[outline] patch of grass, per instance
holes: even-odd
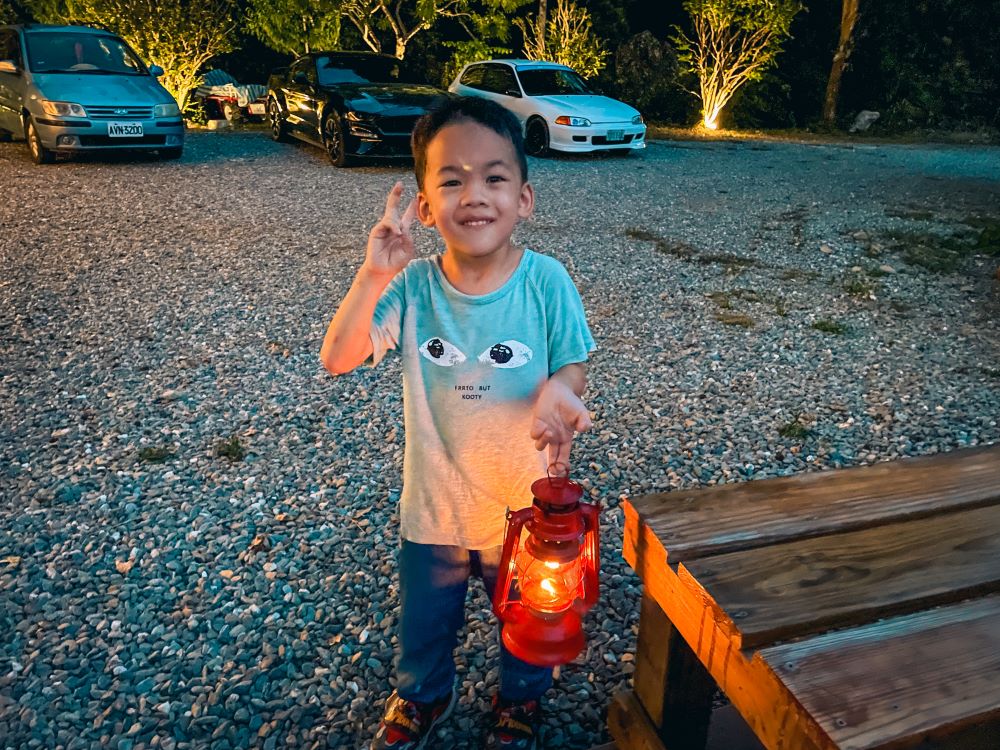
[[[215,455],[218,457],[224,457],[234,462],[241,461],[246,457],[246,451],[240,442],[238,436],[233,435],[227,440],[218,442],[215,448]]]
[[[886,235],[892,249],[901,253],[904,261],[909,265],[918,266],[935,273],[952,273],[957,271],[966,257],[978,252],[977,243],[981,235],[975,236],[975,232],[962,232],[951,235],[947,235],[925,232],[894,232]]]
[[[693,247],[681,241],[670,241],[650,231],[641,228],[633,227],[625,230],[625,235],[630,238],[653,243],[658,251],[666,254],[685,259],[693,257],[696,253]]]
[[[913,207],[902,207],[898,208],[891,208],[886,210],[885,214],[890,217],[901,218],[918,221],[929,221],[935,218],[935,214],[931,210]]]
[[[700,263],[705,264],[720,264],[732,267],[745,267],[757,265],[757,260],[743,257],[727,253],[709,254],[698,256],[696,260]]]
[[[715,317],[718,321],[726,325],[737,326],[749,329],[753,327],[755,323],[751,317],[744,314],[720,312],[716,312]]]
[[[775,299],[774,305],[775,313],[780,316],[783,317],[787,316],[788,309],[784,300],[780,297]]]
[[[175,455],[172,449],[164,446],[147,446],[140,449],[139,454],[139,459],[144,462],[149,463],[162,463],[170,459]]]
[[[816,320],[812,325],[812,328],[822,332],[837,335],[845,335],[848,331],[848,327],[838,322],[827,319]]]
[[[802,440],[807,438],[812,432],[804,426],[797,419],[779,427],[778,432],[780,436],[787,438]]]
[[[844,284],[844,289],[849,295],[859,297],[867,297],[874,293],[878,285],[867,279],[859,275],[853,275],[846,280]]]
[[[717,291],[707,295],[719,308],[728,310],[731,309],[731,300],[729,295],[727,292]]]

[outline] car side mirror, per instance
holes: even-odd
[[[14,61],[10,60],[2,60],[0,63],[0,73],[18,74],[20,73],[20,69]]]
[[[154,64],[149,67],[149,71],[152,76],[157,78],[163,75],[164,71],[162,67]]]
[[[504,93],[508,96],[516,98],[521,98],[522,94],[518,89],[512,88],[508,88]]]

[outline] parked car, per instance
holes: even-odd
[[[644,148],[646,127],[639,111],[620,101],[595,93],[578,73],[571,68],[557,63],[525,60],[491,60],[465,65],[448,89],[457,94],[484,97],[497,102],[513,112],[524,126],[525,148],[530,155],[541,156],[551,149],[564,152],[581,152],[603,150],[631,151]]]
[[[345,166],[357,157],[377,157],[410,155],[409,140],[417,118],[450,94],[426,83],[420,75],[395,57],[365,52],[313,52],[298,58],[289,68],[276,71],[269,78],[267,109],[272,136],[276,141],[291,136],[324,148],[334,166]]]
[[[245,120],[252,122],[260,122],[266,119],[266,101],[267,87],[259,84],[240,84],[232,75],[221,69],[211,69],[204,75],[202,85],[196,89],[193,98],[202,102],[208,119],[224,119],[233,123]]]
[[[122,38],[108,32],[90,27],[27,24],[0,27],[0,134],[26,139],[33,160],[40,164],[52,162],[56,154],[128,149],[155,150],[163,158],[178,158],[183,150],[184,124],[175,100],[155,79],[164,72],[157,65],[147,67]]]

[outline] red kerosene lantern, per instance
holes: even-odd
[[[542,666],[554,666],[571,662],[583,648],[582,616],[596,603],[598,592],[599,554],[599,505],[581,502],[583,487],[566,477],[549,476],[532,483],[533,505],[508,514],[497,584],[493,599],[493,609],[503,624],[502,639],[511,653],[526,662]],[[520,536],[523,528],[528,532],[522,545]]]

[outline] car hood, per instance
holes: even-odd
[[[570,95],[568,96],[551,96],[533,97],[536,101],[548,105],[554,116],[564,114],[585,117],[593,122],[618,122],[629,121],[639,113],[636,109],[620,101],[600,95]]]
[[[65,74],[37,74],[33,76],[33,84],[43,98],[54,101],[66,101],[86,105],[150,106],[174,101],[152,76],[125,75]]]
[[[406,111],[420,114],[436,101],[447,94],[434,86],[416,84],[338,84],[327,88],[340,94],[349,108],[357,112],[379,114],[391,111],[402,113]]]

